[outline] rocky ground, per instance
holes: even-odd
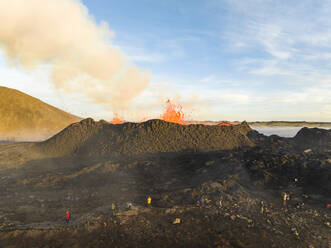
[[[135,135],[135,142],[124,148],[118,148],[112,154],[113,142],[102,142],[107,152],[98,155],[83,153],[91,140],[76,144],[73,154],[62,156],[49,156],[40,149],[41,144],[26,143],[20,144],[0,144],[1,167],[0,174],[0,247],[269,247],[331,247],[331,209],[326,208],[327,203],[331,203],[331,131],[304,128],[292,139],[275,136],[267,137],[246,128],[235,130],[236,135],[231,135],[231,128],[221,127],[219,134],[223,144],[229,139],[234,148],[215,149],[216,141],[211,138],[213,150],[206,151],[206,143],[196,142],[196,148],[203,147],[203,151],[198,149],[194,150],[140,152],[138,148],[124,156],[118,151],[127,151],[137,143],[146,145],[139,136],[141,131],[130,130],[131,135]],[[65,213],[68,208],[72,212],[70,225],[65,224]],[[283,192],[290,194],[290,199],[284,208],[282,197]],[[91,125],[99,125],[88,120],[89,124],[83,121],[83,130]],[[245,146],[237,146],[237,138],[246,142]],[[150,195],[152,199],[152,206],[147,206],[146,199]],[[150,126],[152,132],[160,129],[154,123]],[[186,143],[178,139],[179,148],[186,147]],[[111,137],[121,142],[126,137]],[[47,146],[53,153],[56,145]],[[192,127],[188,130],[198,130],[202,127]],[[103,127],[103,134],[111,132]],[[299,209],[296,203],[305,203]],[[181,129],[180,133],[185,135],[186,129]],[[57,138],[55,144],[63,142]],[[95,144],[97,148],[103,145]]]

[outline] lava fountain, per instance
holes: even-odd
[[[124,120],[119,117],[117,113],[115,113],[113,119],[111,121],[112,124],[120,124],[124,123]]]
[[[176,123],[184,125],[185,123],[184,118],[184,114],[182,110],[182,106],[174,104],[171,103],[169,99],[168,99],[166,103],[167,105],[165,112],[161,115],[161,119],[165,121],[170,122]]]

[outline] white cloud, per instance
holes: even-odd
[[[330,94],[330,90],[319,90],[320,87],[327,87],[331,82],[331,74],[329,69],[331,64],[331,1],[323,1],[317,2],[312,0],[308,0],[291,2],[282,0],[276,1],[246,0],[248,1],[227,1],[232,12],[241,17],[235,24],[236,29],[240,29],[243,32],[229,33],[226,34],[229,43],[236,47],[236,43],[239,42],[247,45],[241,47],[241,52],[246,54],[246,59],[238,59],[238,68],[242,71],[257,76],[272,88],[274,84],[275,78],[281,76],[281,80],[282,85],[296,85],[296,89],[292,89],[290,100],[291,104],[296,101],[304,103],[304,98],[308,97],[312,100],[321,104],[329,98]],[[286,94],[288,89],[285,87],[282,92]],[[268,95],[267,87],[263,93]]]
[[[273,24],[269,24],[253,23],[252,29],[256,28],[256,41],[262,45],[267,53],[278,59],[288,59],[292,57],[291,49],[289,48],[289,44],[293,42],[290,36],[284,32],[280,26]]]

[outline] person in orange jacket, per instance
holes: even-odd
[[[69,210],[67,210],[66,215],[66,223],[69,224],[70,218],[70,214]]]

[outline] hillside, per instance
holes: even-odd
[[[190,151],[212,151],[233,149],[246,146],[253,146],[253,144],[246,135],[252,129],[244,122],[239,125],[228,127],[207,126],[195,124],[191,125],[183,125],[167,122],[160,120],[151,120],[141,123],[125,123],[117,125],[111,124],[104,121],[95,122],[94,120],[89,118],[75,124],[71,125],[50,139],[37,145],[44,152],[53,156],[64,156],[68,155],[81,154],[93,156],[106,155],[117,155],[121,154],[130,155],[148,153]]]
[[[71,123],[81,120],[81,118],[70,114],[43,102],[38,99],[16,90],[4,87],[0,87],[0,140],[30,141],[46,139],[58,132]]]
[[[327,130],[316,128],[311,128],[303,127],[297,134],[294,138],[295,142],[297,142],[298,143],[300,147],[307,148],[317,148],[324,147],[327,149],[331,149],[331,130]]]

